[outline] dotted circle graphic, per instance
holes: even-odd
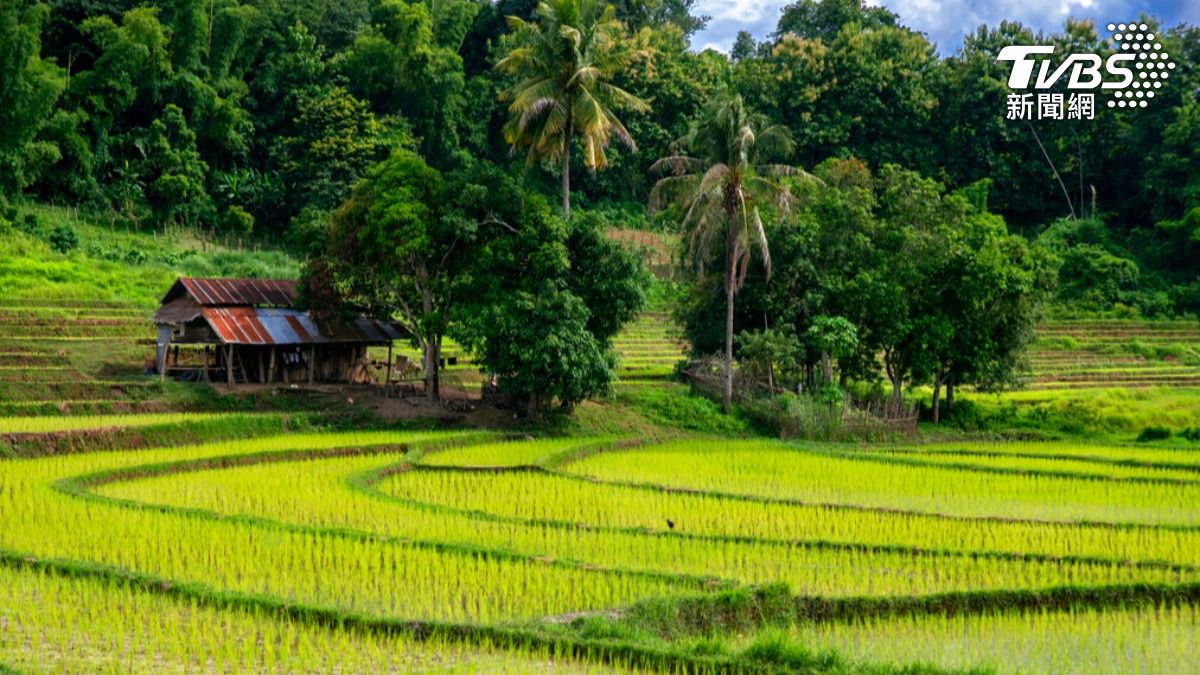
[[[1151,27],[1144,23],[1134,21],[1127,23],[1109,23],[1106,27],[1112,35],[1112,45],[1120,51],[1131,53],[1136,56],[1135,60],[1122,62],[1123,66],[1130,67],[1134,74],[1133,81],[1128,85],[1132,90],[1112,90],[1113,99],[1106,102],[1109,108],[1142,107],[1147,107],[1147,100],[1155,96],[1153,89],[1161,88],[1163,80],[1169,79],[1170,71],[1175,69],[1175,63],[1170,61],[1168,53],[1164,52],[1161,43],[1154,41],[1156,36]]]

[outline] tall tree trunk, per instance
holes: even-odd
[[[425,383],[427,398],[432,402],[440,402],[440,371],[441,335],[431,335],[427,339],[425,354]]]
[[[733,219],[730,217],[729,230],[727,237],[727,264],[725,284],[726,288],[726,324],[725,347],[725,378],[723,390],[723,411],[727,414],[731,411],[732,405],[733,373],[733,347],[735,282],[736,268],[736,242]]]
[[[946,404],[947,412],[951,414],[953,413],[954,397],[954,385],[952,381],[948,381],[946,387]]]
[[[898,405],[902,402],[902,374],[903,370],[895,361],[891,352],[885,351],[884,357],[886,373],[893,386],[893,402]]]
[[[942,378],[940,372],[934,374],[934,382],[932,404],[932,419],[935,425],[940,423],[940,412],[939,408],[942,384]]]
[[[439,377],[441,336],[435,333],[431,333],[425,337],[423,348],[426,395],[431,402],[440,402],[440,386]],[[425,284],[421,284],[422,308],[424,316],[429,316],[433,309],[433,303],[432,290]],[[422,268],[418,277],[423,280],[428,278],[428,274]]]
[[[570,219],[570,165],[571,145],[573,133],[573,120],[568,120],[562,160],[562,207],[565,221]]]

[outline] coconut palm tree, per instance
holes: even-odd
[[[719,235],[725,234],[725,263],[726,321],[723,408],[728,413],[732,403],[732,385],[734,298],[742,286],[747,275],[752,249],[757,248],[762,258],[768,279],[772,270],[769,249],[759,206],[771,206],[778,215],[786,215],[794,200],[787,187],[772,179],[786,175],[800,175],[812,181],[819,180],[790,166],[764,163],[771,159],[784,159],[792,153],[793,143],[786,127],[772,124],[767,118],[749,111],[740,96],[719,96],[704,107],[685,135],[674,143],[676,154],[656,161],[651,170],[666,177],[659,179],[651,192],[649,206],[652,212],[670,203],[678,203],[683,209],[682,230],[690,232],[689,251],[701,277],[712,246]]]
[[[570,161],[572,137],[578,135],[582,141],[585,164],[594,171],[607,166],[606,149],[614,138],[636,152],[636,144],[614,111],[622,109],[641,111],[650,109],[645,102],[611,83],[612,78],[644,50],[643,40],[627,38],[612,6],[599,0],[542,0],[536,9],[537,23],[531,23],[514,16],[507,17],[513,48],[495,67],[517,79],[501,96],[509,103],[510,118],[504,128],[505,139],[515,148],[527,149],[527,163],[561,161],[563,216],[570,216]]]

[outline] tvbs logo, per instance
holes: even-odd
[[[1145,24],[1108,24],[1107,29],[1113,33],[1112,44],[1118,51],[1105,58],[1093,53],[1069,54],[1056,64],[1052,58],[1056,50],[1055,46],[1039,45],[1017,45],[1004,47],[997,57],[998,61],[1012,63],[1008,83],[1010,89],[1018,91],[1033,89],[1037,94],[1036,119],[1063,119],[1063,111],[1067,119],[1090,119],[1094,116],[1095,90],[1112,97],[1107,101],[1107,107],[1145,107],[1167,80],[1175,66],[1150,28]],[[1008,98],[1008,119],[1034,119],[1034,93],[1011,93]],[[1041,93],[1054,87],[1061,82],[1068,93],[1066,98],[1060,93]]]

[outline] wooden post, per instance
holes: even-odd
[[[233,344],[228,344],[226,352],[227,385],[232,386],[234,383],[233,358]]]
[[[393,347],[392,342],[389,341],[388,345],[386,373],[385,380],[385,396],[390,398],[390,380],[391,380],[393,364],[392,359],[392,353]]]
[[[309,350],[308,375],[308,384],[312,386],[314,379],[315,357],[315,345],[312,345]]]
[[[156,367],[158,367],[160,371],[160,383],[165,381],[165,375],[170,355],[170,338],[168,337],[163,349],[161,363],[156,362]]]
[[[269,383],[273,383],[275,378],[276,366],[276,354],[277,348],[274,346],[270,346],[270,353],[268,375],[267,379]]]
[[[261,350],[256,349],[257,354],[256,358],[258,369],[258,374],[260,383],[265,383],[265,370],[266,370],[264,362],[265,360]]]
[[[205,344],[203,354],[203,377],[205,383],[210,383],[209,360],[209,346]]]

